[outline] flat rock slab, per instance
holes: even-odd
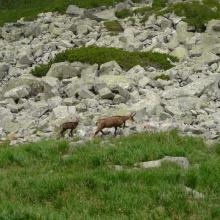
[[[146,169],[152,168],[161,167],[162,163],[165,162],[172,162],[177,164],[181,167],[185,169],[187,169],[189,166],[189,162],[187,158],[183,157],[177,157],[165,156],[165,157],[159,160],[150,161],[138,163],[134,164],[135,167],[138,167]]]

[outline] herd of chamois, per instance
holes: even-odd
[[[134,117],[136,113],[132,113],[126,116],[114,116],[103,118],[98,120],[96,124],[97,128],[95,132],[94,137],[100,132],[104,135],[105,134],[103,131],[104,128],[115,128],[114,136],[116,136],[117,129],[122,126],[123,126],[124,129],[126,125],[126,121],[130,120],[131,121],[133,122],[134,121]],[[64,137],[65,132],[68,130],[70,130],[70,135],[72,138],[74,129],[76,129],[79,123],[79,118],[76,118],[76,120],[71,122],[66,122],[61,125],[61,129],[60,134],[61,137]]]

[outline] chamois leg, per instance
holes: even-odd
[[[73,137],[73,133],[74,129],[73,127],[70,131],[70,137]]]
[[[67,130],[64,128],[63,127],[60,133],[60,136],[63,137],[64,137],[64,132]]]
[[[117,127],[115,127],[114,137],[115,136],[116,136]]]
[[[123,126],[123,130],[126,126],[126,122],[124,122]]]
[[[94,133],[94,138],[100,131],[101,130],[96,130],[95,135]]]

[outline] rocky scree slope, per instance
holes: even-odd
[[[115,13],[129,6],[130,10],[145,6],[146,2],[142,4],[137,4],[128,1],[118,4],[115,8],[102,8],[86,10],[73,6],[68,7],[66,14],[62,15],[55,13],[45,13],[39,14],[36,20],[31,22],[25,22],[21,19],[17,22],[4,25],[0,30],[0,137],[2,141],[9,139],[11,144],[42,139],[56,136],[60,124],[65,121],[73,119],[78,114],[82,122],[77,130],[77,135],[83,138],[90,137],[94,130],[95,122],[98,118],[115,114],[126,114],[132,111],[137,111],[136,122],[121,132],[125,135],[134,132],[139,132],[149,130],[165,130],[177,128],[185,134],[200,135],[209,140],[214,140],[219,137],[220,129],[220,91],[219,86],[220,64],[220,21],[214,20],[209,22],[204,33],[191,32],[191,28],[179,17],[172,13],[161,16],[151,15],[146,22],[142,24],[142,16],[135,14],[130,17],[118,20],[123,30],[117,34],[112,34],[104,25],[106,20],[116,20]],[[168,70],[161,70],[151,66],[145,67],[138,65],[128,70],[123,69],[116,61],[112,60],[101,65],[76,62],[71,63],[66,61],[52,64],[45,77],[39,78],[30,74],[33,69],[40,64],[46,64],[59,53],[71,48],[90,47],[120,48],[126,51],[135,51],[146,52],[150,51],[164,53],[178,57],[180,61],[172,68]]]

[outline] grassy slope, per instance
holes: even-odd
[[[208,149],[200,139],[178,137],[175,132],[156,134],[143,134],[135,135],[125,138],[110,139],[111,144],[101,142],[97,139],[83,147],[76,149],[68,159],[62,161],[61,157],[68,149],[68,144],[63,141],[46,141],[34,144],[25,145],[18,148],[11,149],[5,146],[1,146],[0,151],[0,219],[96,219],[166,219],[220,219],[220,144]],[[149,170],[117,171],[110,169],[108,165],[123,165],[128,167],[137,162],[158,159],[165,155],[178,156],[186,156],[190,161],[190,169],[185,171],[173,164],[165,164],[160,168]],[[183,185],[189,186],[205,194],[205,199],[197,200],[184,192]]]
[[[124,51],[120,49],[112,48],[102,48],[90,47],[86,48],[82,47],[83,48],[77,48],[69,49],[64,52],[57,54],[55,58],[49,62],[49,64],[37,66],[32,72],[33,75],[40,77],[45,76],[52,64],[55,63],[67,61],[71,62],[78,61],[84,63],[95,64],[95,63],[100,65],[107,62],[114,60],[124,69],[127,70],[137,65],[140,65],[144,67],[153,66],[157,68],[166,69],[173,67],[168,58],[173,61],[178,61],[178,59],[172,56],[166,54],[162,54],[155,52],[132,52]]]
[[[71,4],[78,5],[79,7],[88,8],[92,8],[102,6],[104,5],[109,6],[113,4],[113,0],[18,0],[0,0],[0,26],[1,26],[6,22],[12,22],[24,17],[29,20],[31,20],[35,18],[37,14],[42,13],[40,12],[58,11],[62,13],[66,11],[67,6]],[[119,2],[124,0],[115,0],[115,3]]]

